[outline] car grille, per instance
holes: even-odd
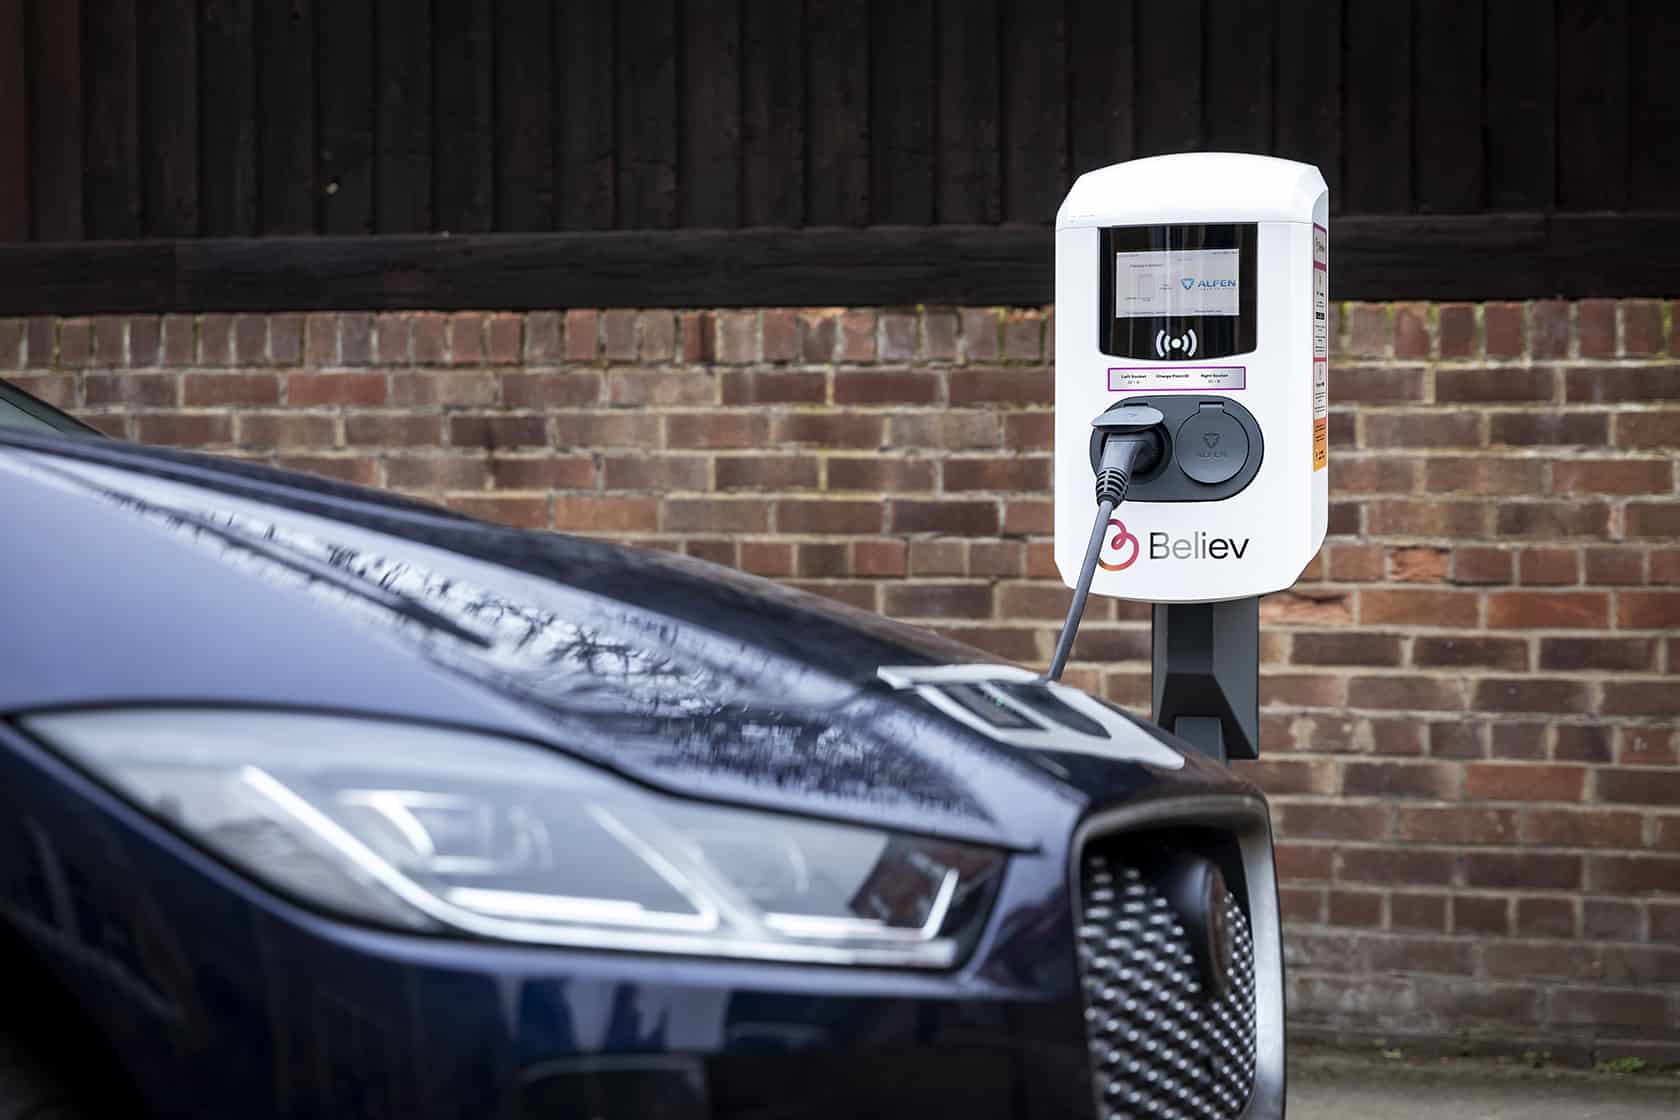
[[[1127,853],[1114,839],[1089,845],[1081,858],[1082,913],[1078,933],[1078,954],[1085,999],[1085,1013],[1099,1118],[1106,1120],[1230,1120],[1241,1115],[1253,1090],[1256,1062],[1255,974],[1253,943],[1247,918],[1235,897],[1227,891],[1224,904],[1235,944],[1226,995],[1215,997],[1204,986],[1184,928],[1165,896],[1125,861]]]

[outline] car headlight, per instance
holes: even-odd
[[[399,928],[571,946],[793,961],[942,968],[954,965],[983,922],[1004,865],[1004,856],[987,848],[669,798],[548,749],[474,733],[361,719],[279,712],[147,709],[57,713],[25,719],[26,729],[134,803],[256,879],[304,903],[366,922]]]

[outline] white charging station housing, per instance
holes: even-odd
[[[1277,592],[1292,585],[1323,543],[1328,505],[1328,190],[1316,167],[1247,154],[1189,153],[1136,160],[1089,172],[1076,181],[1058,213],[1056,229],[1055,559],[1069,587],[1077,580],[1096,514],[1090,421],[1120,402],[1153,404],[1166,414],[1171,446],[1160,468],[1137,476],[1113,519],[1091,590],[1096,594],[1161,603],[1213,602]]]

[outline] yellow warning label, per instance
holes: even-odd
[[[1313,232],[1313,300],[1312,411],[1313,471],[1324,470],[1328,463],[1328,235],[1325,228],[1315,224]]]
[[[1313,469],[1317,471],[1327,467],[1328,459],[1328,422],[1327,418],[1314,419],[1313,428]]]

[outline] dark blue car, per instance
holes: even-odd
[[[1087,1117],[1274,1118],[1283,1112],[1283,978],[1267,807],[1257,791],[1162,732],[1086,695],[924,633],[708,564],[579,539],[505,529],[362,489],[229,461],[0,425],[0,925],[7,995],[0,1009],[0,1118],[111,1116],[694,1120],[705,1117]]]

